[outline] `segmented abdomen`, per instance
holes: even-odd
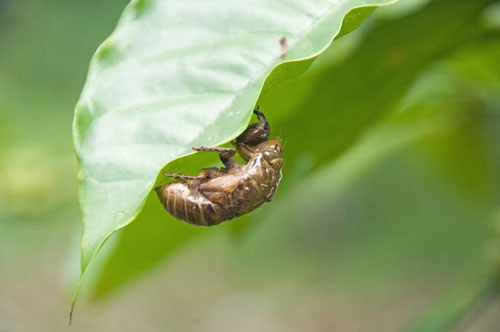
[[[195,225],[209,226],[216,225],[224,221],[232,219],[250,212],[257,208],[265,202],[271,200],[279,184],[280,174],[265,160],[261,154],[257,154],[237,172],[220,176],[209,180],[192,180],[169,183],[157,189],[160,200],[168,212],[176,218]]]
[[[261,154],[256,154],[245,166],[242,172],[243,178],[237,189],[233,193],[233,201],[240,202],[241,200],[244,204],[238,204],[238,207],[236,211],[236,216],[240,216],[250,212],[257,208],[265,202],[269,202],[274,195],[278,186],[280,179],[280,174],[265,160]]]
[[[227,210],[223,207],[210,201],[198,192],[199,183],[177,182],[173,182],[159,188],[158,195],[166,210],[174,217],[194,225],[209,226],[218,224],[223,221],[230,219]]]

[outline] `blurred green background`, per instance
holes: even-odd
[[[111,241],[92,272],[77,306],[72,329],[76,331],[395,331],[500,331],[500,303],[493,288],[483,292],[482,284],[492,285],[498,258],[500,213],[500,4],[494,1],[400,0],[398,4],[377,10],[361,28],[335,42],[305,74],[277,88],[259,100],[277,134],[281,129],[287,162],[281,188],[273,202],[255,212],[251,223],[244,219],[229,222],[214,230],[199,231],[181,223],[167,227],[172,236],[163,240],[161,232],[142,231],[139,222],[121,234],[122,242]],[[24,1],[0,0],[0,331],[66,331],[70,301],[78,278],[80,218],[76,199],[76,163],[73,156],[71,129],[73,109],[85,79],[88,63],[96,47],[111,32],[127,0]],[[437,329],[425,328],[429,321],[436,322]]]

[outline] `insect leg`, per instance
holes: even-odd
[[[223,171],[222,173],[218,168],[214,167],[212,168],[205,168],[200,170],[198,177],[202,177],[204,179],[214,178],[219,176],[223,175]]]
[[[235,155],[235,149],[233,148],[213,147],[194,147],[191,149],[198,151],[204,151],[217,152],[223,154],[227,154],[229,158]]]
[[[236,154],[236,150],[233,148],[209,147],[193,147],[194,150],[199,151],[205,151],[218,152],[220,155],[220,159],[228,169],[236,166],[240,164],[230,157],[232,157]]]
[[[257,106],[255,110],[254,109],[253,113],[256,114],[260,122],[261,122],[268,126],[266,117],[265,116],[262,112],[259,111],[259,107]]]
[[[198,176],[181,175],[179,174],[174,173],[170,174],[165,172],[162,174],[167,177],[171,177],[180,180],[198,180],[206,178],[200,175]]]
[[[266,118],[263,113],[259,112],[258,107],[252,112],[258,116],[259,122],[254,123],[249,126],[236,140],[236,145],[241,144],[256,145],[263,142],[267,140],[270,134],[270,128]]]

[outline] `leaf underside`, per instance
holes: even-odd
[[[127,225],[136,218],[155,184],[166,181],[160,175],[162,169],[179,169],[186,173],[184,156],[192,154],[191,146],[216,146],[230,141],[246,128],[259,95],[283,81],[299,75],[307,68],[314,58],[327,48],[336,35],[342,35],[356,28],[374,7],[391,3],[391,0],[337,0],[254,2],[223,0],[212,1],[209,6],[206,1],[175,2],[155,0],[138,0],[130,3],[125,10],[115,31],[100,45],[91,62],[88,78],[76,108],[73,128],[75,149],[79,163],[79,199],[83,219],[81,268],[83,277],[90,264],[105,241],[113,232]],[[207,166],[190,158],[189,168],[194,170]],[[285,36],[289,51],[282,57],[280,41]]]

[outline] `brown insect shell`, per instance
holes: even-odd
[[[284,163],[284,159],[282,157],[282,148],[281,143],[279,138],[274,138],[276,139],[265,141],[255,146],[254,146],[240,142],[236,142],[236,150],[244,160],[248,162],[256,153],[262,153],[264,157],[275,169],[280,171]]]
[[[214,177],[203,180],[182,180],[166,184],[156,189],[160,200],[167,210],[175,217],[193,225],[204,226],[216,225],[222,222],[251,212],[267,201],[271,200],[275,193],[281,178],[281,169],[283,165],[282,150],[279,138],[263,142],[254,146],[240,143],[236,145],[237,150],[248,163],[244,165],[238,164],[225,169],[214,171],[219,173]]]

